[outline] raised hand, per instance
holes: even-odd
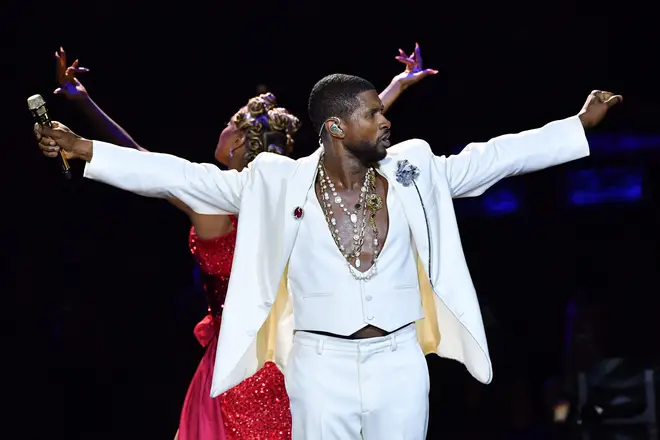
[[[403,72],[397,75],[393,78],[392,82],[398,82],[401,86],[404,89],[416,83],[422,79],[430,75],[434,75],[438,73],[438,71],[433,69],[424,69],[419,44],[416,43],[414,51],[409,56],[401,49],[399,49],[399,55],[394,58],[404,64],[405,68]]]
[[[606,91],[594,90],[590,94],[578,115],[582,123],[585,128],[591,128],[597,125],[603,119],[610,108],[623,101],[623,97]]]
[[[89,72],[89,69],[79,66],[79,61],[77,58],[68,68],[66,54],[63,48],[60,46],[60,50],[55,52],[56,64],[56,71],[57,81],[60,87],[55,90],[53,94],[60,94],[65,96],[71,100],[77,100],[86,99],[88,96],[87,92],[85,88],[76,77],[76,74],[81,73]]]

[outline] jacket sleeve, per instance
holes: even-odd
[[[453,198],[479,196],[500,180],[506,177],[528,173],[589,156],[589,145],[579,117],[576,116],[562,120],[551,122],[540,128],[496,137],[486,142],[471,143],[458,154],[447,157],[438,155],[434,159],[438,167],[444,167]]]
[[[214,165],[193,163],[172,155],[140,151],[94,140],[92,158],[85,166],[84,177],[144,196],[158,198],[176,198],[188,206],[195,212],[201,214],[238,214],[243,189],[251,179],[252,169],[250,166],[239,172],[233,170],[223,171]]]

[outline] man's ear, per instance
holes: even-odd
[[[345,136],[341,121],[339,118],[333,117],[325,121],[325,126],[327,131],[331,136],[342,140]]]

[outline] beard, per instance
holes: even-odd
[[[389,139],[379,139],[375,141],[362,141],[348,144],[344,141],[344,147],[356,158],[364,165],[367,166],[374,165],[386,157],[387,153],[387,148],[390,144]]]

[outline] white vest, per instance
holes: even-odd
[[[410,231],[401,204],[394,190],[387,191],[387,206],[389,217],[389,228],[381,254],[376,263],[377,274],[369,280],[356,280],[351,273],[347,262],[338,249],[331,235],[327,222],[312,184],[303,207],[304,214],[289,262],[288,280],[289,290],[294,301],[295,330],[319,331],[348,336],[370,324],[386,331],[392,331],[424,317],[420,294],[416,261],[411,242]]]

